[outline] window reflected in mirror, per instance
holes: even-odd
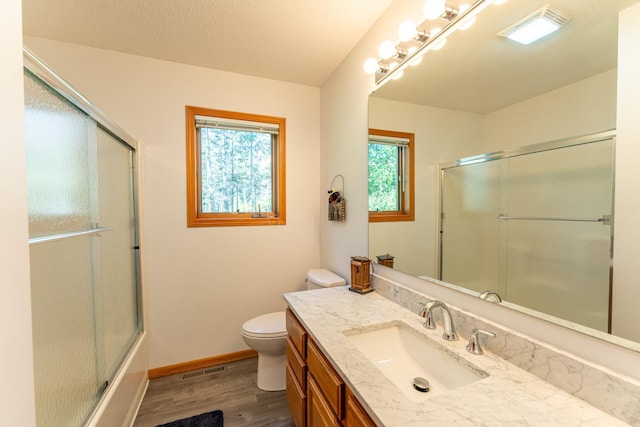
[[[415,135],[411,133],[376,129],[369,129],[368,156],[368,200],[369,222],[402,221],[413,221],[415,216],[414,211],[414,145]]]

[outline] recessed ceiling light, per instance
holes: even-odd
[[[552,10],[546,6],[535,12],[509,27],[498,34],[500,36],[506,37],[523,45],[527,45],[536,41],[556,31],[571,19],[561,12]]]

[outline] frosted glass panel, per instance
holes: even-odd
[[[92,408],[99,390],[99,381],[96,370],[96,337],[94,327],[94,301],[92,264],[94,255],[91,237],[85,236],[72,239],[65,239],[43,244],[32,245],[30,249],[33,325],[35,386],[36,394],[36,413],[38,426],[79,426]]]
[[[95,215],[95,202],[91,199],[95,196],[90,189],[96,185],[92,182],[94,176],[90,172],[95,166],[95,122],[53,92],[28,72],[25,76],[25,129],[28,177],[29,227],[31,237],[88,229]]]
[[[507,276],[507,291],[502,295],[505,300],[606,332],[608,328],[610,248],[610,226],[605,226],[598,223],[579,222],[529,221],[512,221],[508,223]]]
[[[613,193],[613,142],[609,140],[536,153],[510,158],[509,183],[509,214],[513,216],[527,216],[544,217],[549,216],[565,218],[595,218],[607,214],[611,214]]]
[[[480,292],[490,289],[497,290],[499,279],[499,225],[497,218],[504,204],[502,197],[506,173],[507,159],[445,169],[442,181],[442,237],[441,274],[442,280]]]
[[[136,290],[136,255],[134,247],[137,246],[134,225],[133,187],[132,172],[133,153],[130,148],[120,143],[100,128],[97,135],[98,150],[99,212],[100,225],[104,227],[112,227],[112,231],[101,234],[101,270],[102,316],[98,324],[102,330],[98,332],[103,336],[105,378],[112,377],[138,332],[138,296]]]

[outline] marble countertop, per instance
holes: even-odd
[[[488,352],[481,355],[474,355],[466,352],[467,336],[451,342],[442,339],[442,327],[430,331],[422,326],[422,317],[374,292],[364,295],[351,292],[344,286],[342,287],[287,293],[284,297],[289,306],[303,324],[312,338],[323,350],[334,367],[340,374],[374,420],[381,426],[563,426],[626,426],[627,424],[523,370]],[[374,329],[381,324],[388,324],[402,322],[414,331],[436,341],[455,357],[462,359],[489,374],[488,377],[418,402],[409,399],[371,362],[354,346],[344,333],[346,331]]]

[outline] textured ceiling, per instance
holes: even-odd
[[[355,46],[393,0],[89,0],[23,0],[23,30],[26,35],[44,38],[250,75],[315,86],[320,86]]]
[[[475,25],[465,31],[458,31],[451,36],[443,49],[426,53],[421,64],[407,69],[402,78],[396,81],[391,80],[377,90],[374,96],[417,104],[462,111],[485,114],[614,68],[617,63],[617,21],[618,11],[638,2],[638,0],[510,0],[502,5],[491,5],[480,14]],[[567,14],[572,19],[562,29],[555,34],[528,46],[522,46],[496,34],[545,5]],[[449,4],[465,0],[448,0]]]

